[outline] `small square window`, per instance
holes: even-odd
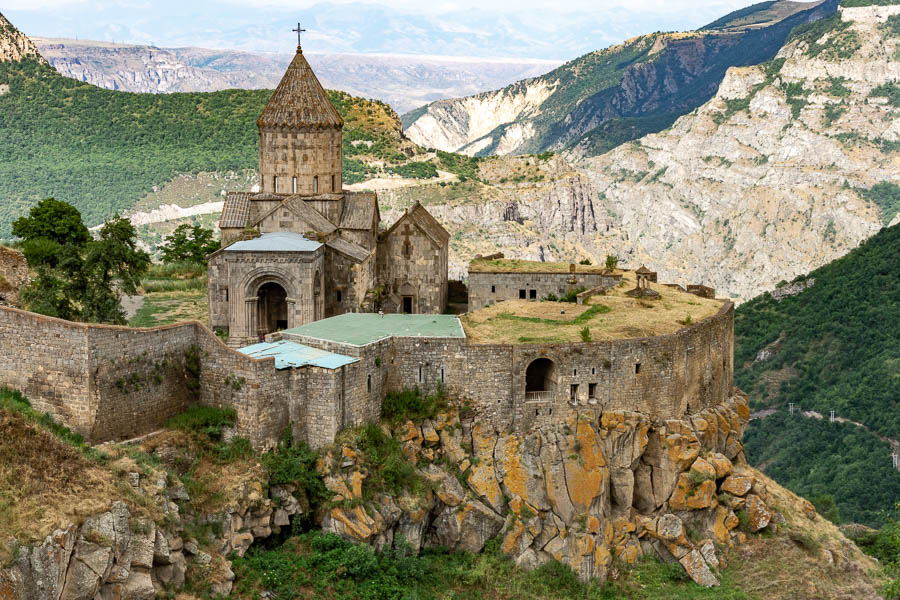
[[[536,292],[537,291],[533,289],[529,291],[529,295],[530,299],[535,300],[537,297]]]
[[[640,374],[641,372],[641,363],[635,363],[635,374]]]
[[[596,372],[595,367],[592,367],[591,370],[591,374],[594,375],[595,375]]]
[[[596,398],[596,392],[597,384],[595,383],[590,383],[589,385],[588,396],[591,400]]]
[[[491,287],[491,293],[496,293],[496,288],[493,284]]]
[[[336,293],[336,300],[338,303],[342,302],[342,292],[341,290],[337,290]]]
[[[522,299],[526,299],[526,290],[522,289],[520,290],[519,291],[519,298]]]
[[[577,384],[572,384],[570,387],[570,400],[573,402],[577,401],[577,396],[579,385]]]

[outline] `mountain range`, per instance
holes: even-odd
[[[272,89],[277,85],[293,55],[187,47],[173,48],[64,39],[34,38],[35,45],[43,57],[63,75],[108,89],[146,93],[218,91],[231,88],[254,89]],[[556,61],[377,54],[348,54],[307,52],[306,56],[322,83],[330,89],[338,89],[354,95],[381,100],[402,113],[437,99],[468,95],[541,74],[558,65]]]

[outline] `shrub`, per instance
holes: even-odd
[[[223,429],[227,427],[233,427],[236,420],[236,413],[234,409],[222,409],[206,406],[194,405],[189,407],[183,412],[169,419],[164,425],[168,428],[203,434],[214,440],[218,440],[222,438]]]
[[[442,388],[430,395],[423,395],[418,388],[411,390],[407,389],[399,393],[392,393],[387,395],[382,404],[382,417],[394,424],[409,420],[417,421],[434,417],[439,412],[447,407],[446,397]]]
[[[293,484],[298,485],[313,506],[327,499],[329,495],[321,476],[316,469],[317,453],[310,449],[306,442],[293,443],[290,430],[286,430],[282,445],[276,449],[262,455],[261,460],[269,475],[269,482],[274,485]]]
[[[612,271],[616,269],[618,265],[619,260],[617,256],[611,255],[607,255],[605,261],[605,266],[607,270]]]
[[[580,338],[584,342],[591,342],[591,335],[589,327],[585,326],[584,328],[579,331]]]

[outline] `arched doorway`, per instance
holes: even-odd
[[[261,285],[257,293],[257,314],[258,334],[263,335],[288,328],[288,320],[287,295],[285,289],[277,283],[269,282]]]
[[[525,383],[526,400],[547,400],[551,399],[556,387],[555,368],[555,364],[552,360],[545,358],[539,358],[530,363],[526,370]]]

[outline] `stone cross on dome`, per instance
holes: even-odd
[[[292,30],[292,31],[297,33],[298,39],[298,48],[300,48],[301,44],[301,34],[307,31],[301,27],[301,25],[298,21],[297,26],[297,28]]]

